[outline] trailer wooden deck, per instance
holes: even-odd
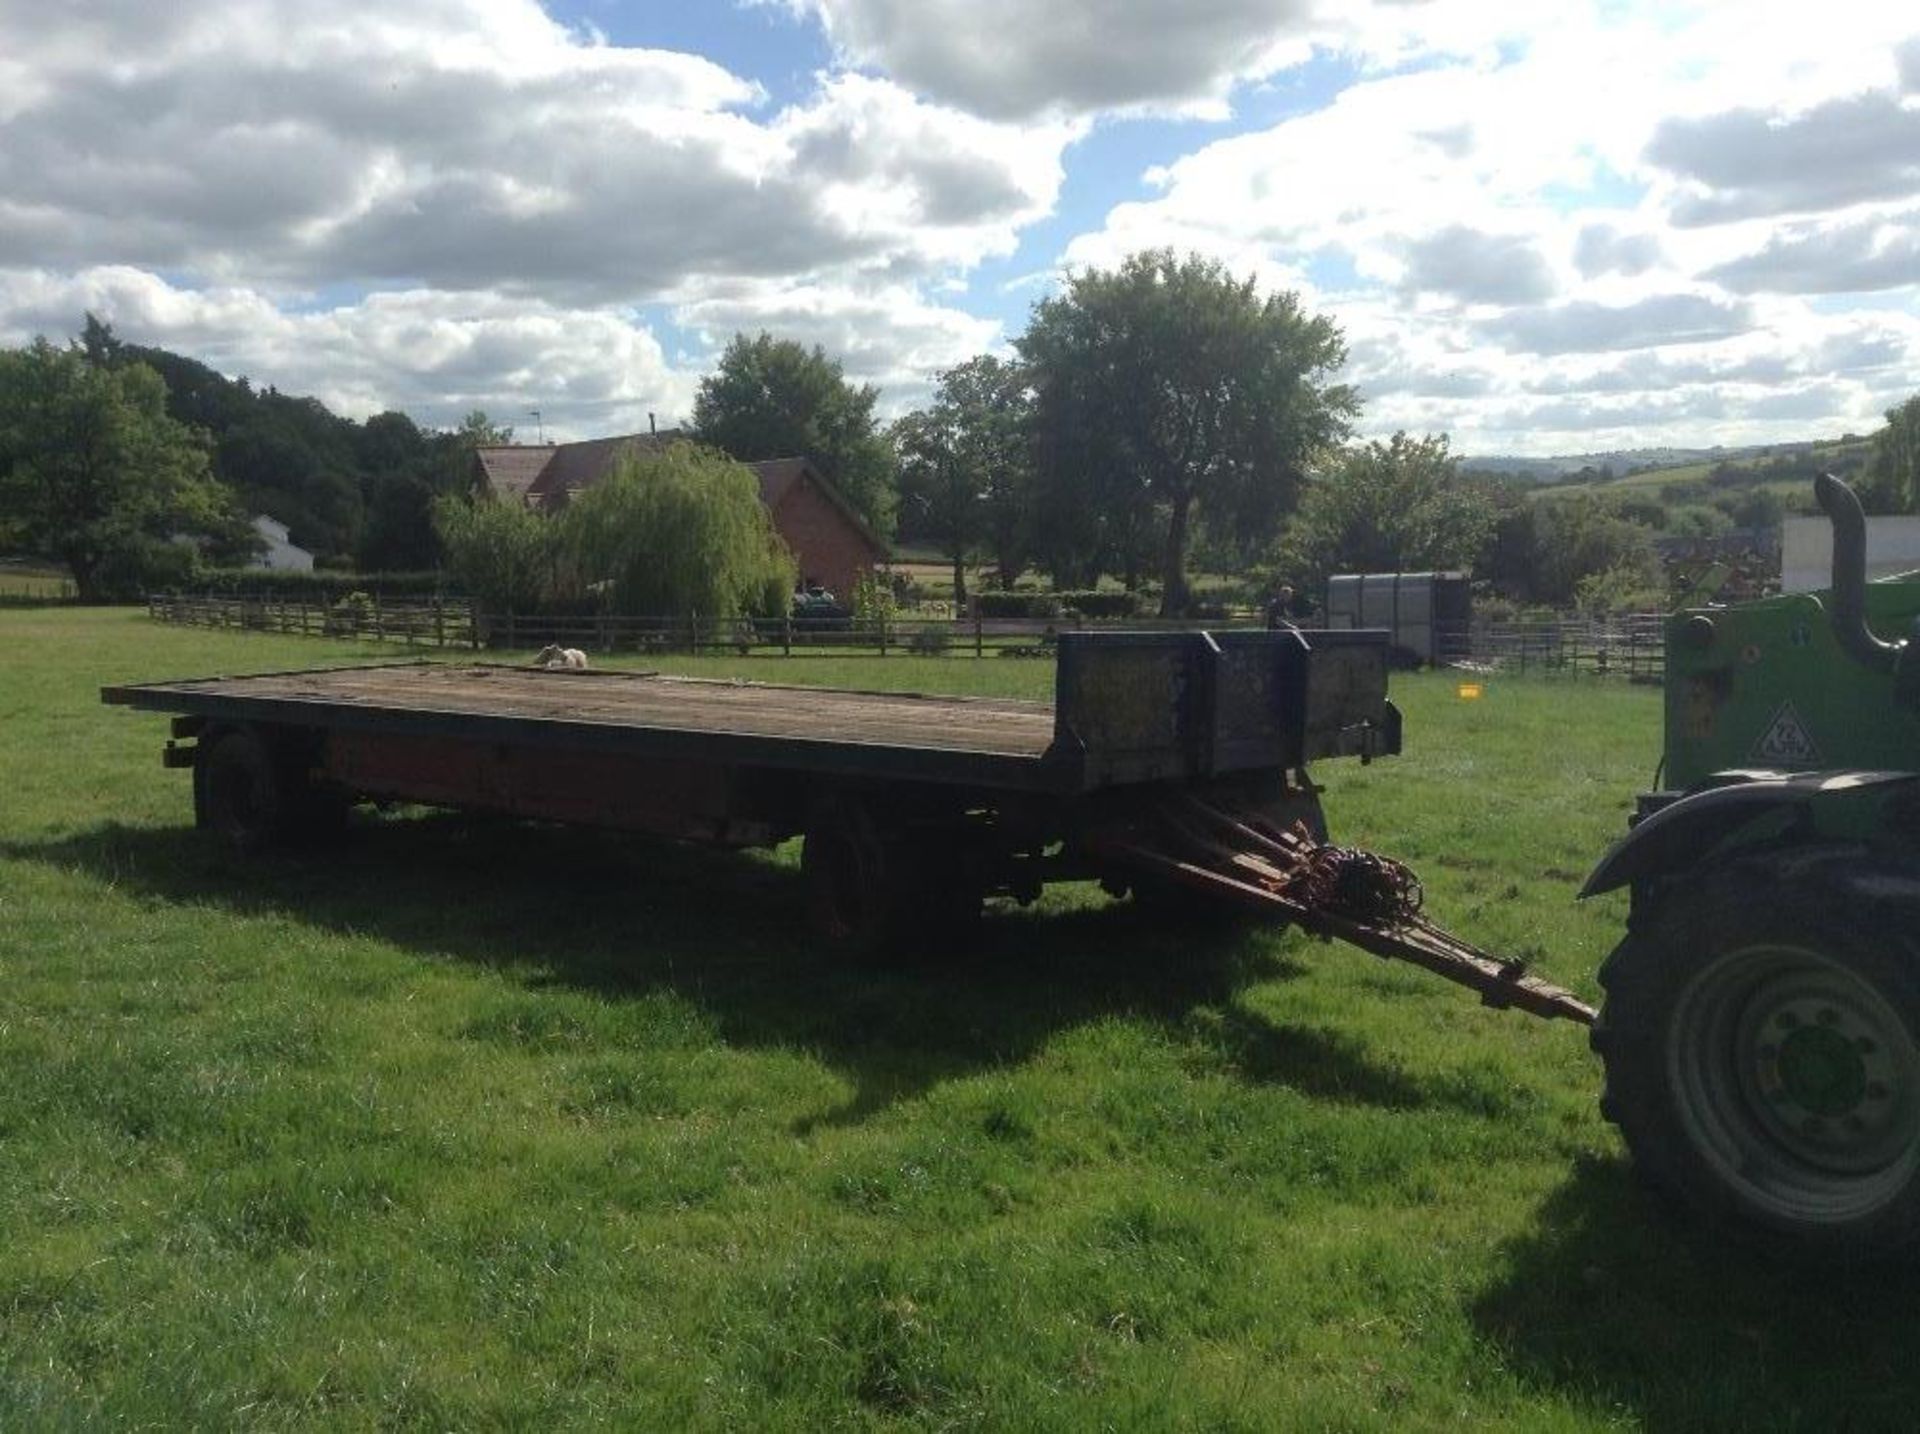
[[[226,720],[473,737],[710,759],[857,775],[911,776],[919,780],[1033,788],[1071,786],[1072,777],[1047,760],[1056,736],[1053,707],[1042,702],[878,692],[672,676],[649,672],[547,670],[482,664],[405,663],[154,683],[102,689],[104,702]]]

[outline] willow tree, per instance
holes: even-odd
[[[717,451],[681,442],[657,454],[630,454],[619,460],[606,480],[576,495],[559,516],[558,551],[570,585],[603,593],[616,612],[639,615],[702,615],[722,618],[781,611],[791,592],[796,569],[791,555],[775,530],[752,471]]]
[[[466,592],[490,610],[508,613],[535,612],[554,590],[557,525],[548,517],[515,498],[476,497],[468,498],[446,495],[433,504],[433,524],[445,556],[446,568]]]

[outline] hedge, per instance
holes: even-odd
[[[973,600],[976,614],[981,618],[1058,619],[1064,615],[1064,605],[1058,595],[1051,593],[989,591],[976,594]]]
[[[1140,614],[1144,600],[1142,594],[1105,590],[1065,590],[1054,592],[986,591],[975,595],[976,611],[982,618],[1058,619],[1068,615],[1091,619],[1129,618]]]
[[[1143,594],[1124,591],[1102,590],[1061,591],[1055,595],[1068,610],[1088,619],[1127,618],[1140,615],[1144,602]]]
[[[178,586],[181,591],[198,594],[268,598],[290,601],[333,602],[355,591],[385,597],[453,596],[451,582],[445,575],[433,571],[348,573],[327,571],[304,572],[250,569],[208,569],[199,571]]]

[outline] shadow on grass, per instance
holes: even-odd
[[[1476,1303],[1473,1317],[1516,1374],[1614,1418],[1624,1416],[1649,1429],[1912,1429],[1920,1342],[1911,1265],[1858,1271],[1820,1270],[1779,1263],[1683,1221],[1637,1184],[1626,1161],[1588,1158],[1541,1208],[1538,1232],[1510,1249],[1507,1276]]]
[[[421,955],[501,968],[532,990],[554,984],[618,1000],[666,990],[707,1012],[727,1043],[814,1051],[848,1079],[855,1093],[827,1122],[852,1123],[955,1076],[1021,1062],[1059,1032],[1106,1016],[1135,1016],[1175,1028],[1200,1006],[1228,1007],[1243,985],[1301,971],[1255,939],[1146,929],[1122,903],[1052,913],[991,913],[975,950],[963,956],[882,966],[847,965],[817,952],[804,933],[799,872],[773,860],[589,832],[443,814],[367,820],[335,847],[239,863],[192,830],[106,827],[43,842],[0,842],[0,856],[88,872],[122,890],[255,915],[276,913],[336,932],[371,935]],[[1403,1108],[1451,1104],[1454,1095],[1374,1062],[1360,1043],[1302,1028],[1281,1027],[1235,1007],[1223,1023],[1227,1061],[1244,1078],[1338,1100]]]

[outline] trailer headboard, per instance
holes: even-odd
[[[1375,756],[1400,750],[1400,717],[1387,697],[1388,633],[1368,631],[1310,632],[1288,630],[1066,633],[1059,638],[1053,758],[1081,762],[1083,787],[1161,780],[1200,778],[1240,770],[1293,767],[1324,756]]]

